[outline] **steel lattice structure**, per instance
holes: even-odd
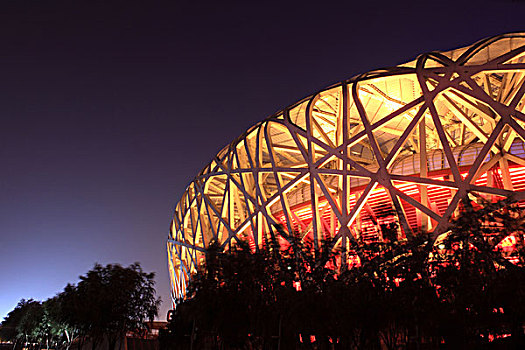
[[[519,200],[525,192],[525,100],[525,33],[513,33],[486,39],[468,47],[445,52],[424,53],[414,61],[391,68],[369,72],[327,88],[258,123],[218,153],[190,184],[176,208],[167,245],[173,298],[184,296],[189,278],[205,260],[205,249],[213,239],[226,248],[240,240],[248,240],[254,250],[259,249],[280,224],[286,232],[298,232],[317,248],[322,239],[334,238],[334,248],[345,252],[356,240],[383,241],[383,228],[393,222],[400,223],[396,239],[409,238],[421,229],[431,231],[434,238],[445,230],[461,199],[466,196],[491,200],[512,196]],[[351,263],[351,255],[340,260],[344,264]]]

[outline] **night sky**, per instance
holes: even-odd
[[[487,36],[525,29],[525,2],[504,1],[390,1],[383,5],[380,1],[309,2],[195,1],[0,1],[0,320],[23,298],[46,299],[61,291],[68,282],[74,283],[97,262],[127,265],[139,260],[146,271],[156,271],[157,291],[164,301],[159,318],[163,319],[170,306],[168,276],[165,247],[173,208],[190,181],[213,157],[216,152],[255,123],[294,102],[329,85],[373,69],[396,65],[414,59],[419,53],[463,47]]]

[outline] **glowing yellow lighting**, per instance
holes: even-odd
[[[204,256],[200,251],[212,240],[224,241],[233,237],[250,241],[251,247],[264,242],[252,242],[251,227],[261,237],[268,237],[268,225],[278,222],[288,229],[299,230],[308,241],[334,237],[345,224],[350,234],[367,242],[382,241],[381,224],[399,221],[404,223],[397,233],[398,239],[406,239],[408,229],[416,233],[428,217],[415,200],[439,215],[432,217],[432,227],[441,230],[458,210],[457,204],[463,194],[493,200],[525,191],[525,143],[517,133],[511,134],[505,120],[515,120],[517,109],[507,103],[499,108],[500,100],[488,101],[474,90],[464,95],[456,86],[464,78],[457,74],[450,80],[444,79],[437,84],[426,85],[427,77],[437,73],[433,67],[424,67],[419,71],[411,64],[361,75],[328,88],[257,124],[220,151],[188,187],[176,207],[170,230],[168,253],[173,296],[180,297],[184,295],[190,272],[197,272]],[[505,91],[505,96],[512,96],[521,91],[524,79],[509,78],[520,70],[499,62],[499,75],[507,75],[507,79],[492,77],[494,66],[482,55],[474,55],[460,64],[464,76],[486,75],[493,91]],[[476,49],[490,54],[492,62],[506,56],[506,62],[514,62],[525,46],[523,41],[511,39],[525,37],[525,33],[513,33],[477,43]],[[421,117],[425,124],[426,139],[411,122],[420,108],[425,108]],[[419,171],[420,146],[427,144],[428,173]],[[441,53],[450,59],[444,70],[458,69],[457,51]],[[510,251],[516,239],[510,235],[499,244],[500,249]],[[508,111],[509,115],[494,122],[489,110]],[[358,257],[341,259],[337,263],[351,267],[359,264]],[[429,107],[436,106],[441,125],[435,125]],[[437,250],[447,250],[446,246],[439,237],[434,243]],[[451,169],[446,155],[451,153],[458,168]],[[476,178],[463,181],[472,173]],[[386,168],[381,160],[389,160]],[[392,191],[388,181],[396,188]],[[441,237],[437,231],[431,235]],[[357,97],[352,94],[357,87]],[[423,76],[425,83],[418,83]]]

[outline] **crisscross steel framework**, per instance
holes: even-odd
[[[227,249],[241,239],[248,241],[254,250],[260,249],[275,232],[275,225],[281,225],[287,233],[297,232],[317,249],[323,239],[333,239],[333,249],[341,251],[340,264],[353,265],[357,257],[347,252],[355,242],[408,239],[421,230],[430,231],[434,239],[447,228],[448,222],[456,213],[459,201],[465,197],[493,200],[509,197],[522,200],[525,188],[525,100],[525,33],[512,33],[486,39],[468,47],[445,52],[424,53],[414,61],[391,68],[369,72],[327,88],[258,123],[218,153],[190,184],[176,207],[167,244],[173,299],[184,296],[189,279],[205,261],[205,249],[213,239]],[[396,235],[385,236],[391,227],[398,227]]]

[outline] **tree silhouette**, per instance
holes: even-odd
[[[160,299],[155,298],[154,279],[154,273],[145,273],[137,262],[125,268],[117,264],[111,264],[104,266],[97,264],[84,276],[80,276],[80,281],[76,287],[68,287],[66,293],[71,293],[70,298],[75,314],[72,320],[77,327],[82,330],[91,339],[93,350],[101,341],[105,335],[108,339],[109,350],[115,349],[118,340],[123,338],[127,331],[137,331],[144,329],[146,320],[152,320],[157,314]]]
[[[524,307],[521,302],[525,292],[522,241],[524,220],[519,207],[509,202],[485,203],[480,204],[465,202],[460,215],[451,223],[450,230],[434,243],[429,234],[421,233],[409,240],[396,240],[394,234],[382,242],[360,242],[360,246],[352,246],[346,256],[359,253],[359,264],[349,269],[338,269],[343,252],[331,250],[332,242],[324,242],[320,250],[316,250],[296,234],[288,235],[278,227],[277,235],[286,238],[288,245],[280,246],[276,237],[255,253],[247,244],[241,242],[225,251],[216,243],[207,250],[207,263],[191,282],[186,299],[178,301],[173,320],[161,343],[164,348],[211,348],[215,347],[265,349],[272,345],[287,349],[300,348],[334,349],[425,348],[439,348],[443,342],[449,347],[475,347],[488,346],[491,340],[510,332],[516,347],[523,344]],[[513,251],[502,251],[501,241],[512,236],[517,243]],[[385,229],[398,230],[394,225]]]
[[[13,310],[8,313],[1,325],[0,330],[0,339],[13,342],[15,348],[20,348],[25,344],[32,344],[35,340],[33,331],[36,327],[42,311],[42,307],[41,303],[32,299],[26,300],[27,299],[22,299]]]
[[[99,345],[105,337],[108,341],[109,350],[115,349],[118,341],[129,331],[137,333],[145,330],[145,321],[152,320],[157,314],[160,299],[155,297],[154,273],[145,273],[137,262],[126,268],[115,264],[103,266],[98,264],[84,276],[80,276],[80,282],[76,285],[68,284],[62,292],[42,303],[34,300],[21,300],[15,309],[10,312],[0,326],[0,337],[4,340],[12,341],[15,348],[62,348],[69,349],[74,341],[78,339],[78,348],[81,349],[86,340],[90,339],[93,350]]]

